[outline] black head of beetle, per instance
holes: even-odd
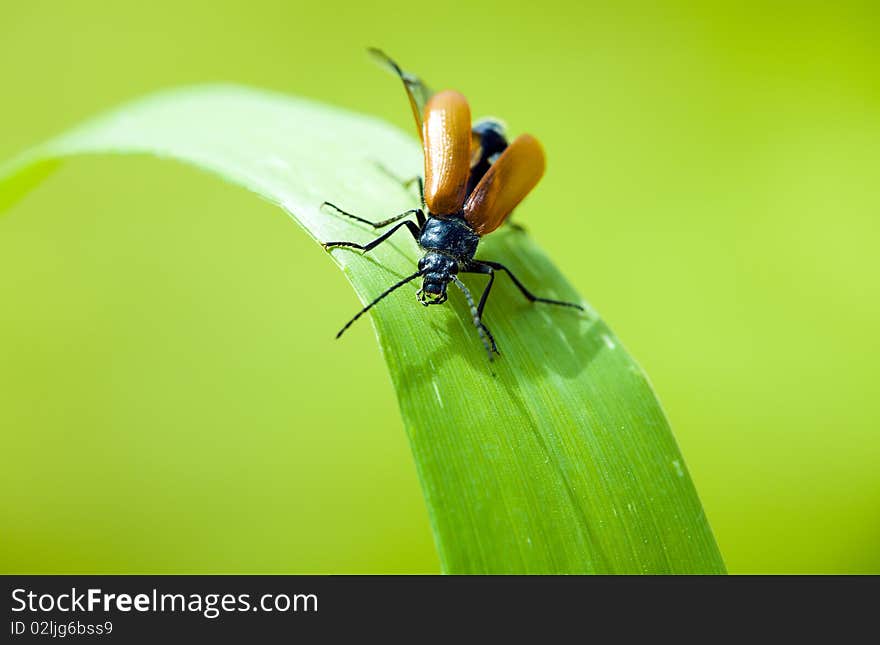
[[[433,304],[441,304],[447,300],[447,285],[458,272],[458,262],[452,257],[439,252],[429,252],[419,260],[418,268],[423,277],[422,288],[417,291],[417,297],[420,303],[426,306]]]

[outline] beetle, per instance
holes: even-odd
[[[423,85],[391,62],[404,83],[420,132],[424,156],[424,182],[422,186],[422,208],[411,209],[380,222],[373,222],[348,212],[328,202],[322,203],[344,216],[378,229],[397,223],[365,246],[349,241],[324,242],[324,248],[348,247],[367,254],[400,230],[407,230],[425,253],[418,263],[418,270],[392,285],[359,311],[337,334],[337,339],[359,318],[395,290],[420,277],[422,284],[416,295],[423,306],[441,304],[447,300],[447,288],[451,282],[461,290],[468,304],[474,325],[490,360],[499,353],[495,339],[483,321],[483,314],[497,271],[504,271],[528,301],[585,310],[580,304],[535,296],[504,264],[475,258],[480,239],[498,228],[513,210],[539,182],[545,170],[545,157],[541,144],[530,134],[521,134],[508,145],[502,131],[503,149],[490,155],[475,152],[485,132],[474,134],[468,102],[458,91],[446,90],[428,96],[420,110]],[[477,303],[459,278],[458,273],[484,274],[489,278]],[[490,125],[487,137],[495,136]]]

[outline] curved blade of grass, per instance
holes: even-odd
[[[371,313],[396,391],[422,484],[444,571],[452,573],[480,572],[645,573],[724,572],[723,563],[699,501],[660,406],[643,372],[596,314],[529,305],[504,276],[499,276],[486,317],[505,355],[489,366],[460,293],[452,293],[446,307],[421,308],[412,296],[418,284],[409,284]],[[418,142],[377,120],[308,101],[231,86],[209,86],[157,94],[124,107],[34,149],[0,170],[0,208],[11,204],[67,157],[90,154],[147,154],[186,162],[214,173],[281,206],[316,240],[369,240],[374,234],[366,227],[319,210],[324,199],[375,219],[392,214],[390,203],[412,208],[418,201],[378,167],[377,161],[404,179],[421,170]],[[508,228],[484,240],[479,256],[507,263],[524,281],[548,297],[580,301],[580,297],[527,235]],[[419,254],[413,240],[403,233],[368,257],[340,248],[331,252],[364,303],[413,270]],[[478,292],[486,278],[467,276],[464,281]]]

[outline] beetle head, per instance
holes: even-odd
[[[447,300],[447,285],[458,272],[457,262],[452,258],[443,254],[435,252],[429,252],[419,262],[419,269],[423,276],[422,288],[417,293],[417,297],[420,303],[426,306],[434,304],[441,304]]]

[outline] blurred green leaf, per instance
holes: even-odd
[[[721,573],[725,567],[668,424],[644,373],[597,315],[528,304],[502,274],[485,313],[503,356],[489,364],[462,298],[454,292],[445,307],[422,308],[414,300],[415,283],[407,286],[373,310],[372,319],[392,377],[427,502],[444,571],[451,573]],[[316,240],[370,240],[372,230],[319,209],[325,199],[372,219],[384,218],[418,202],[379,165],[405,179],[420,171],[420,150],[417,142],[380,121],[300,99],[231,86],[207,86],[158,94],[124,107],[34,149],[0,170],[0,208],[10,206],[67,157],[90,154],[146,154],[187,162],[244,187],[281,206]],[[506,263],[541,296],[571,300],[581,299],[527,235],[508,227],[484,240],[478,256]],[[341,248],[331,252],[364,303],[413,270],[419,254],[413,240],[403,233],[367,256]],[[478,291],[486,278],[468,275],[464,281]]]

